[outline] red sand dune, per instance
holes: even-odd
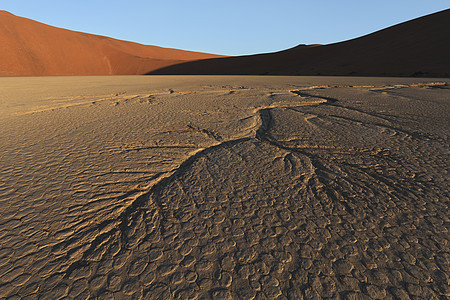
[[[396,25],[362,37],[339,43],[309,47],[302,46],[279,52],[247,56],[220,58],[185,63],[161,69],[148,74],[215,74],[238,75],[242,74],[255,75],[345,75],[368,76],[415,76],[438,77],[450,77],[450,9],[449,9]]]
[[[150,46],[94,35],[57,28],[28,19],[16,16],[6,11],[0,11],[0,76],[14,76],[71,75],[142,74],[163,67],[182,62],[215,57],[220,57],[216,55]]]

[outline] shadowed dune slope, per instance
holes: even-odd
[[[450,40],[446,37],[450,36],[450,9],[449,9],[396,25],[356,39],[333,44],[311,47],[296,47],[280,52],[246,56],[210,59],[201,61],[184,63],[160,69],[148,74],[187,74],[272,75],[345,75],[368,76],[407,76],[450,77]]]
[[[57,75],[111,75],[126,74],[130,75],[141,74],[160,68],[187,61],[219,57],[216,55],[150,46],[89,34],[67,30],[50,26],[28,19],[16,16],[6,11],[0,11],[0,76],[34,76]]]

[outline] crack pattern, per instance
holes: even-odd
[[[70,216],[85,210],[98,217],[87,223],[79,221],[54,233],[53,243],[42,248],[37,255],[49,254],[50,258],[38,259],[32,264],[42,278],[3,262],[13,257],[8,247],[0,248],[0,297],[35,294],[42,298],[99,298],[210,299],[271,299],[282,297],[293,299],[312,298],[399,298],[406,297],[435,298],[448,296],[448,223],[445,214],[448,209],[448,194],[445,190],[446,183],[436,179],[446,167],[444,137],[439,138],[397,126],[396,119],[342,103],[339,97],[318,95],[300,90],[277,94],[283,97],[293,94],[300,97],[296,101],[271,103],[259,106],[253,111],[259,119],[252,116],[239,119],[250,122],[252,135],[229,139],[217,131],[187,124],[188,130],[204,135],[214,142],[206,147],[196,147],[192,144],[143,146],[113,152],[118,155],[145,154],[147,150],[187,150],[186,157],[167,171],[112,171],[100,173],[96,177],[123,176],[140,176],[144,183],[126,192],[96,194],[88,204],[75,204],[66,211]],[[341,126],[345,126],[353,135],[366,140],[350,144]],[[0,227],[13,226],[23,221],[24,217],[5,220]],[[14,252],[14,256],[25,260],[36,252],[26,253]],[[341,86],[327,89],[360,89],[364,87]],[[97,206],[109,202],[115,205]],[[428,153],[431,146],[435,153]]]

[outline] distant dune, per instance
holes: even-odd
[[[96,75],[133,75],[137,74],[170,75],[328,75],[450,77],[450,8],[443,11],[402,23],[356,39],[328,45],[301,45],[279,52],[245,56],[229,57],[146,45],[58,28],[17,16],[5,11],[0,11],[0,76]]]
[[[273,53],[236,57],[218,58],[180,64],[163,68],[149,73],[150,74],[171,74],[262,75],[344,75],[367,76],[401,76],[450,77],[450,9],[449,9],[396,25],[362,37],[343,42],[327,45],[313,45],[309,47],[303,45],[284,51]]]
[[[57,75],[100,75],[143,74],[156,69],[187,61],[219,57],[215,55],[150,46],[89,34],[62,29],[43,24],[32,20],[16,16],[6,11],[0,11],[0,76],[34,76]]]

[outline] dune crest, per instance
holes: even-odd
[[[145,45],[111,38],[58,28],[17,16],[5,11],[0,11],[0,76],[37,76],[60,75],[116,75],[125,74],[130,75],[141,74],[174,64],[188,61],[218,57],[218,55],[209,54]]]
[[[314,45],[308,46],[302,45],[280,52],[234,57],[220,58],[184,63],[163,68],[148,74],[207,75],[297,75],[384,76],[450,77],[450,71],[450,40],[446,37],[450,36],[450,9],[442,11],[409,21],[354,39],[338,43],[326,45]]]

